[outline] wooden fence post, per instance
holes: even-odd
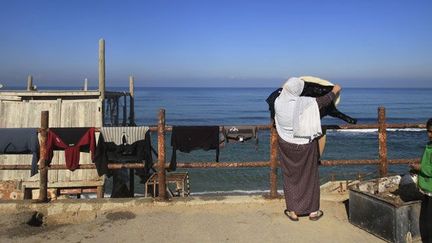
[[[97,198],[104,198],[104,186],[97,186],[97,191],[96,195],[97,193]]]
[[[106,75],[105,68],[105,43],[104,39],[100,39],[99,42],[99,83],[100,99],[103,101],[105,98],[105,73]]]
[[[122,122],[122,126],[126,126],[127,124],[127,98],[126,94],[124,94],[123,99],[123,111]]]
[[[27,84],[27,91],[32,91],[33,89],[33,78],[30,74],[28,77]]]
[[[135,98],[134,91],[134,77],[132,76],[129,77],[130,99],[130,106],[129,124],[130,126],[134,126],[135,124],[134,104],[134,96]]]
[[[383,177],[387,175],[388,169],[387,145],[386,121],[385,108],[383,107],[379,107],[378,110],[378,120],[379,126],[378,130],[379,150],[379,157],[380,165],[379,169],[380,177]]]
[[[100,115],[101,123],[99,124],[101,127],[105,125],[105,111],[106,113],[105,104],[105,81],[106,83],[105,76],[106,72],[105,71],[105,40],[100,38],[99,43],[99,48],[98,55],[99,53],[98,64],[98,90],[100,94],[99,98],[101,103],[100,111]]]
[[[48,180],[48,169],[46,165],[47,153],[46,143],[47,139],[47,130],[49,126],[49,112],[47,111],[42,111],[41,114],[41,130],[40,134],[41,136],[40,151],[39,168],[40,180],[39,201],[43,202],[47,202],[48,201],[47,192],[48,186],[47,188]]]
[[[277,190],[277,173],[278,163],[277,158],[278,160],[277,135],[276,129],[272,124],[270,132],[271,132],[270,137],[270,194],[270,198],[276,198],[279,196]]]
[[[166,182],[165,161],[165,111],[164,109],[160,109],[158,119],[158,171],[158,192],[159,198],[163,200],[167,199],[166,192]]]

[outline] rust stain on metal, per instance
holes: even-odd
[[[177,168],[239,168],[248,167],[252,168],[257,167],[270,167],[270,161],[254,161],[252,162],[199,162],[181,163],[177,163]],[[354,165],[364,165],[379,164],[380,160],[377,159],[373,160],[361,160],[322,160],[321,163],[322,166]],[[107,165],[109,169],[121,169],[125,168],[142,169],[145,165],[141,163],[111,163]],[[388,160],[388,164],[399,164],[420,163],[420,158],[411,158],[409,159],[394,159]],[[31,170],[31,165],[0,165],[0,170]],[[64,165],[51,165],[50,167],[46,167],[50,170],[67,170],[68,168]],[[83,164],[79,165],[78,169],[96,169],[95,164]],[[157,168],[158,164],[154,167]],[[165,166],[167,169],[168,165]]]
[[[385,120],[386,119],[385,114],[385,108],[383,107],[379,107],[378,110],[378,120],[379,126],[378,130],[379,150],[379,155],[380,165],[379,172],[381,177],[382,177],[386,176],[388,171],[387,150],[387,136]]]
[[[272,198],[276,198],[278,197],[277,188],[277,171],[278,163],[277,159],[278,155],[277,142],[277,134],[276,129],[272,126],[271,130],[270,145],[270,197]]]
[[[39,165],[40,185],[39,200],[43,202],[47,202],[48,200],[48,194],[47,192],[48,188],[47,183],[48,185],[48,169],[46,165],[47,153],[46,143],[47,139],[47,130],[49,126],[49,115],[48,111],[42,111],[41,114],[41,122],[40,143],[40,156]]]
[[[181,163],[177,163],[177,168],[238,168],[251,167],[249,168],[256,167],[269,167],[270,163],[269,161],[256,161],[252,162],[201,162]]]
[[[166,181],[165,160],[165,111],[164,109],[160,109],[159,113],[158,126],[158,172],[159,194],[158,194],[160,199],[165,200],[167,199],[166,190]]]
[[[378,128],[379,158],[377,159],[343,160],[325,160],[321,161],[321,166],[354,165],[360,165],[379,164],[380,173],[381,177],[387,174],[388,164],[398,164],[419,163],[420,158],[406,159],[395,159],[389,160],[387,157],[387,137],[386,128],[425,128],[424,124],[385,124],[385,109],[379,106],[378,113],[378,124],[352,125],[330,125],[326,127],[329,129],[365,129]],[[227,168],[260,167],[270,167],[270,198],[278,198],[277,187],[277,169],[279,165],[277,145],[277,134],[275,128],[271,125],[257,125],[258,130],[266,130],[270,129],[270,161],[236,162],[200,162],[180,163],[176,164],[178,168]],[[167,167],[165,154],[166,150],[165,145],[165,133],[172,130],[172,126],[166,126],[165,121],[165,110],[161,109],[158,117],[159,119],[158,126],[150,127],[150,131],[158,132],[158,163],[153,166],[158,170],[159,196],[161,200],[166,200],[166,174],[165,169],[159,169]],[[58,164],[47,167],[45,164],[46,152],[46,148],[45,144],[48,130],[48,112],[42,112],[41,118],[40,139],[41,143],[39,167],[40,169],[40,200],[47,201],[47,187],[48,169],[55,170],[66,170],[66,164]],[[144,168],[144,163],[109,163],[108,168],[113,170],[126,168],[131,169],[137,169]],[[0,198],[22,198],[22,193],[18,194],[14,191],[16,187],[6,187],[0,184]],[[31,170],[31,165],[4,165],[0,165],[0,170]],[[78,169],[95,169],[95,164],[81,164]],[[99,186],[96,190],[98,197],[103,197],[103,188]]]
[[[344,125],[326,125],[324,126],[328,129],[340,130],[355,129],[377,129],[379,128],[379,124],[346,124]],[[400,124],[386,124],[387,128],[403,129],[404,128],[416,128],[425,129],[425,124],[409,123],[402,123]],[[241,128],[245,127],[256,126],[258,130],[271,130],[271,125],[236,125],[237,128]],[[149,126],[149,130],[152,132],[157,132],[158,130],[158,126]],[[165,131],[172,131],[172,126],[165,126]],[[95,131],[99,132],[101,128],[95,128]]]

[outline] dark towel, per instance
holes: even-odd
[[[176,150],[180,150],[182,152],[188,153],[194,150],[201,149],[205,150],[216,149],[216,161],[219,161],[219,126],[174,126],[172,130],[171,143],[173,150],[172,156],[169,168],[169,171],[173,171],[176,170]]]
[[[0,128],[0,154],[33,154],[32,161],[31,176],[37,174],[38,170],[37,164],[39,159],[39,151],[38,130],[35,128]]]
[[[79,167],[80,152],[91,152],[92,157],[92,161],[94,161],[95,150],[96,146],[95,141],[94,128],[50,128],[48,132],[47,145],[48,163],[50,163],[52,159],[53,155],[53,150],[65,150],[65,155],[66,165],[69,170],[73,171]]]
[[[96,150],[96,154],[94,162],[96,166],[99,176],[106,175],[110,176],[108,168],[108,163],[112,162],[119,163],[145,163],[145,167],[144,171],[137,170],[137,172],[140,176],[148,174],[152,167],[153,163],[150,132],[148,130],[142,140],[139,140],[131,144],[124,143],[126,144],[117,145],[113,142],[105,142],[102,132],[99,136],[98,144]]]
[[[113,178],[113,182],[111,196],[112,198],[123,197],[132,197],[130,189],[127,185],[130,180],[130,177],[135,175],[129,173],[130,169],[108,170],[108,163],[144,163],[144,169],[135,169],[135,174],[140,176],[142,182],[146,182],[153,172],[152,169],[153,163],[150,133],[147,128],[147,132],[141,127],[103,127],[99,136],[94,163],[95,163],[99,176],[106,175]]]

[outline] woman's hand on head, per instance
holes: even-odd
[[[335,84],[332,90],[332,91],[334,94],[338,94],[341,90],[341,85],[340,87],[337,83],[336,86]]]

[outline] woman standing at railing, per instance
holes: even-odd
[[[424,194],[424,198],[422,207],[421,218],[424,218],[425,225],[424,233],[423,237],[428,240],[425,242],[432,242],[432,118],[427,121],[426,126],[429,141],[426,146],[421,160],[420,164],[409,164],[413,169],[418,172],[418,184],[420,191]]]
[[[341,89],[339,85],[335,85],[332,91],[325,95],[317,98],[307,97],[300,97],[305,83],[302,79],[293,77],[287,80],[284,85],[280,95],[275,102],[275,121],[278,134],[278,139],[283,180],[284,193],[287,207],[284,212],[292,221],[298,221],[298,216],[305,215],[309,215],[309,220],[318,220],[325,214],[320,209],[320,194],[318,169],[319,155],[318,138],[322,135],[319,109],[328,105],[335,99],[336,95]]]

